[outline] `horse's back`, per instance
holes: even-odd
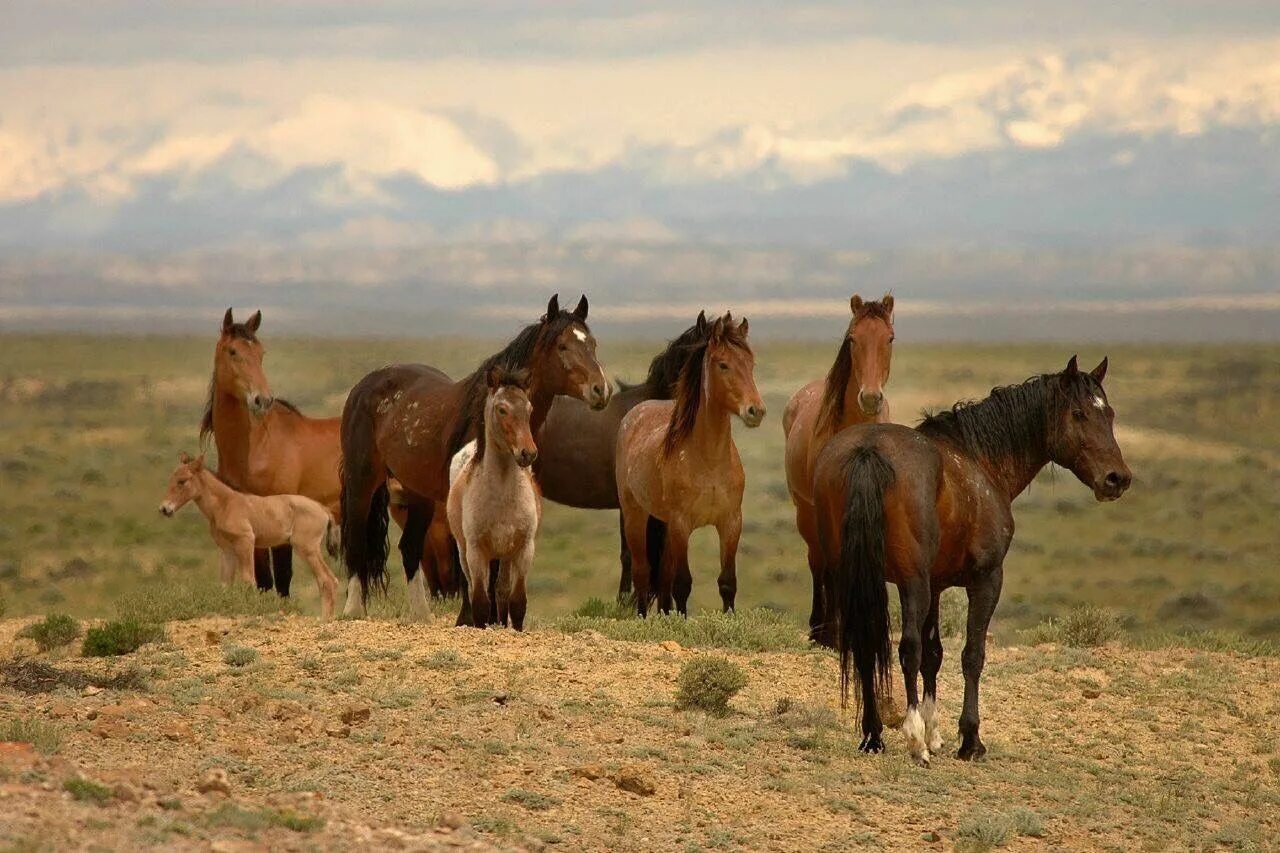
[[[557,503],[588,509],[609,509],[618,507],[614,464],[618,431],[624,417],[643,397],[643,390],[637,391],[638,386],[615,394],[602,412],[595,412],[583,401],[565,396],[556,397],[537,436],[538,457],[535,467],[537,478],[544,495]]]

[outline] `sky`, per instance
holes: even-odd
[[[62,297],[84,306],[86,280],[115,300],[150,299],[158,268],[206,287],[231,254],[250,271],[244,282],[342,290],[329,253],[347,250],[369,257],[364,284],[402,289],[412,276],[387,273],[389,252],[478,245],[483,269],[495,267],[496,246],[545,245],[767,247],[899,258],[946,251],[969,259],[923,287],[920,306],[966,289],[1009,252],[1030,252],[1022,270],[1031,273],[1039,255],[1083,249],[1098,258],[1079,297],[1092,300],[1120,259],[1141,252],[1182,263],[1162,289],[1121,274],[1116,298],[1269,297],[1276,292],[1274,249],[1280,238],[1280,9],[1268,2],[1023,2],[925,3],[311,2],[11,2],[0,30],[0,298],[29,313]],[[418,276],[418,291],[432,296],[482,285],[484,278]],[[1221,282],[1222,252],[1251,257]],[[825,299],[824,289],[777,278],[774,288],[804,287],[805,298]],[[902,264],[866,285],[903,280]],[[489,289],[496,297],[523,296],[515,284]],[[629,290],[642,303],[646,277]],[[32,268],[52,276],[35,286]],[[535,274],[526,288],[547,289]]]

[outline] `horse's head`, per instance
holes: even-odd
[[[540,388],[550,390],[554,393],[579,398],[596,410],[603,409],[608,403],[613,389],[597,356],[597,343],[586,323],[588,308],[587,298],[583,295],[573,312],[561,310],[556,294],[550,300],[541,322],[543,329],[540,338],[541,356],[530,366],[535,375],[530,379]]]
[[[532,406],[527,393],[529,378],[527,371],[511,371],[495,365],[486,376],[489,390],[486,406],[486,433],[495,437],[513,454],[518,465],[523,468],[531,466],[537,458],[537,449],[530,426]]]
[[[1092,372],[1084,373],[1078,370],[1077,359],[1073,356],[1064,371],[1057,376],[1057,405],[1051,415],[1055,420],[1050,426],[1050,458],[1056,463],[1072,471],[1082,483],[1092,488],[1098,501],[1106,501],[1118,499],[1132,483],[1132,473],[1124,460],[1113,431],[1115,413],[1110,405],[1102,385],[1108,366],[1106,357]]]
[[[884,403],[884,387],[889,378],[894,334],[892,313],[894,304],[893,295],[886,295],[879,301],[866,302],[856,293],[850,300],[852,315],[846,334],[851,375],[858,383],[857,403],[865,416],[878,415]]]
[[[263,369],[264,348],[256,336],[261,320],[261,311],[255,312],[246,323],[234,323],[232,309],[228,308],[224,316],[221,332],[215,351],[214,381],[218,390],[244,400],[251,413],[256,416],[263,416],[273,403],[273,397]]]
[[[179,464],[171,474],[164,500],[158,510],[167,517],[171,517],[187,503],[199,495],[202,488],[199,475],[204,466],[204,455],[194,459],[184,451],[179,458]]]
[[[746,425],[753,428],[760,424],[766,413],[766,408],[754,380],[754,355],[747,341],[748,321],[744,318],[740,324],[735,325],[729,312],[724,317],[716,319],[707,330],[708,342],[703,364],[703,384],[708,402],[718,405],[739,416]],[[705,325],[705,318],[700,315],[699,321]]]

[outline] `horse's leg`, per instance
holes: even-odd
[[[931,753],[936,754],[942,749],[942,739],[938,725],[937,678],[943,659],[943,648],[939,629],[938,614],[940,590],[931,590],[931,604],[923,626],[922,635],[923,644],[921,662],[921,668],[923,680],[923,700],[921,706],[921,712],[925,728],[926,742]]]
[[[505,627],[509,624],[509,613],[512,572],[511,560],[507,559],[499,561],[498,571],[493,584],[494,593],[493,598],[496,605],[495,621]]]
[[[399,542],[399,547],[406,576],[410,618],[415,621],[423,621],[429,618],[430,611],[423,574],[420,570],[426,533],[434,510],[434,503],[423,504],[415,503],[408,506],[405,522]]]
[[[243,538],[236,541],[232,546],[237,568],[237,579],[251,585],[255,583],[254,564],[254,541],[251,533]]]
[[[620,510],[619,514],[620,560],[621,568],[618,592],[618,602],[626,602],[632,593],[632,561],[627,541],[624,515]]]
[[[827,618],[825,594],[825,567],[822,560],[814,508],[797,503],[796,514],[797,529],[806,544],[808,566],[811,573],[812,585],[812,602],[809,620],[810,629],[809,636],[812,642],[829,647],[835,647],[827,626]]]
[[[639,616],[646,617],[650,596],[650,569],[647,551],[647,528],[648,516],[644,509],[624,495],[619,497],[622,507],[623,529],[627,546],[631,556],[632,577],[636,608]]]
[[[527,607],[526,579],[533,562],[535,546],[532,538],[517,556],[511,561],[510,574],[509,607],[512,627],[518,631],[522,631]]]
[[[232,549],[219,546],[220,582],[225,586],[231,585],[235,579],[236,575],[236,557],[235,553]]]
[[[300,550],[304,560],[312,570],[316,580],[322,603],[322,617],[327,620],[332,618],[334,611],[337,581],[323,557],[320,544],[305,547]]]
[[[271,558],[271,569],[274,577],[275,589],[280,597],[289,597],[292,574],[292,547],[288,545],[274,547],[270,550]]]
[[[961,760],[981,759],[986,750],[979,736],[979,681],[985,661],[986,636],[990,620],[998,601],[1002,583],[1002,566],[998,565],[987,572],[979,575],[967,588],[969,604],[966,631],[966,641],[962,654],[962,666],[965,682],[964,703],[959,722],[961,745],[956,754]]]
[[[682,524],[669,522],[665,546],[661,562],[657,593],[660,612],[666,614],[671,612],[675,598],[677,577],[687,575],[688,545],[690,533]],[[692,583],[690,576],[687,582],[689,590],[681,589],[686,603]]]
[[[883,751],[885,747],[882,739],[883,727],[876,699],[875,682],[875,674],[869,671],[860,674],[861,688],[862,722],[861,727],[864,734],[858,750],[865,753],[877,754]]]
[[[736,572],[736,557],[742,529],[742,517],[740,509],[716,526],[720,542],[720,553],[721,571],[718,578],[718,586],[722,599],[723,611],[728,612],[735,609],[737,583]]]
[[[254,575],[257,588],[261,591],[270,591],[273,587],[271,560],[271,554],[269,549],[255,549],[253,558],[254,564]]]
[[[918,692],[918,680],[922,655],[922,629],[929,610],[931,599],[929,588],[928,567],[926,566],[916,575],[898,584],[901,607],[902,629],[899,647],[899,655],[905,686],[907,708],[903,729],[913,761],[923,766],[929,766],[930,756],[927,741],[925,724],[919,709]]]
[[[465,546],[463,557],[466,563],[467,579],[470,596],[470,612],[474,627],[484,628],[489,621],[490,613],[490,603],[488,591],[490,564],[489,556],[473,541]]]

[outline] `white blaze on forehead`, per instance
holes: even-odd
[[[1094,396],[1092,401],[1095,408],[1101,409],[1105,409],[1105,401],[1099,396]]]
[[[579,341],[584,342],[587,340],[587,334],[583,331],[576,328],[572,330],[574,335]]]

